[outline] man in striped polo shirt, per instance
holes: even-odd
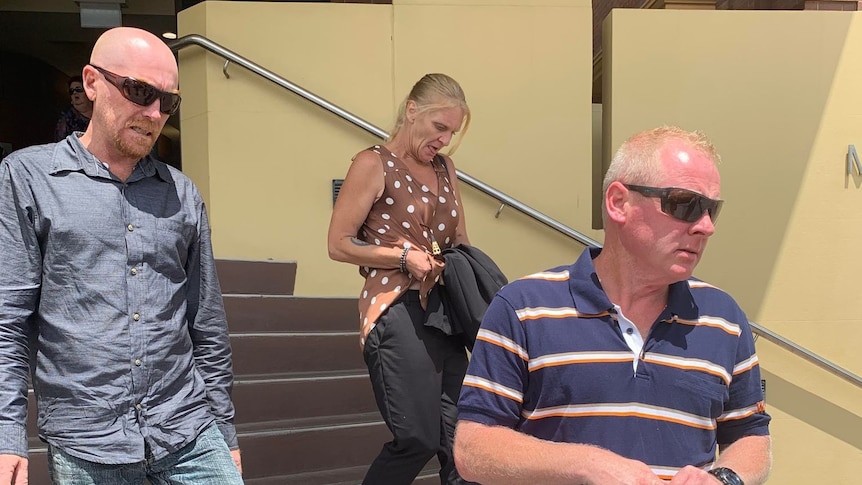
[[[500,291],[485,314],[462,390],[455,444],[456,465],[463,478],[485,484],[704,485],[754,485],[764,483],[771,465],[771,444],[752,334],[745,314],[728,294],[691,276],[704,251],[722,205],[717,151],[702,133],[663,126],[631,137],[616,153],[603,182],[604,248],[587,248],[575,263],[518,279]]]

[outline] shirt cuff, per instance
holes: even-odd
[[[28,458],[28,451],[26,431],[25,427],[15,424],[8,424],[4,425],[0,425],[0,454],[11,454],[26,458]]]
[[[217,422],[217,425],[223,436],[230,450],[234,450],[239,448],[238,440],[236,431],[235,427],[233,423],[227,423]]]

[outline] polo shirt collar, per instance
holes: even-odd
[[[597,315],[606,312],[613,307],[598,279],[593,261],[601,252],[601,248],[593,247],[587,247],[573,265],[569,267],[569,282],[570,290],[575,306],[580,313]]]
[[[575,306],[580,313],[597,315],[609,311],[613,306],[600,284],[593,261],[601,253],[601,248],[593,247],[587,247],[573,265],[569,267],[569,282],[570,290]],[[697,306],[691,293],[688,281],[675,282],[669,286],[667,307],[658,320],[670,320],[674,315],[684,319],[696,319],[698,314]]]

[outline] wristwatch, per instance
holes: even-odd
[[[720,467],[710,470],[708,473],[714,476],[720,480],[723,485],[744,485],[744,483],[737,473],[730,469],[725,467]]]

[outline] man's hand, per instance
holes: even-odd
[[[690,466],[686,466],[679,471],[670,482],[671,485],[719,485],[721,482],[715,477],[706,471],[696,467]]]
[[[242,477],[243,471],[241,459],[241,453],[239,448],[230,451],[234,463]],[[0,485],[5,485],[5,483],[0,480]]]
[[[0,456],[0,485],[29,485],[28,472],[28,459],[16,455],[4,454]]]

